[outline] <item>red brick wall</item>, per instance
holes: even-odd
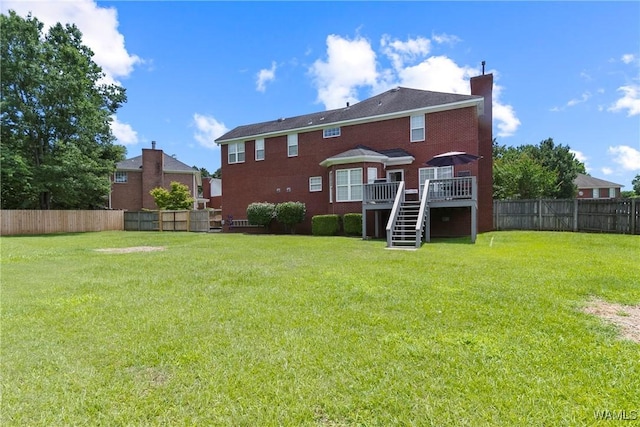
[[[435,155],[448,151],[466,151],[475,154],[479,153],[478,140],[478,118],[475,107],[459,109],[427,114],[425,118],[426,141],[410,143],[410,118],[406,117],[377,122],[341,127],[341,137],[323,138],[322,130],[298,134],[299,156],[287,158],[287,137],[281,136],[265,139],[265,161],[254,161],[255,149],[254,141],[245,141],[245,163],[228,164],[228,145],[221,146],[223,184],[223,213],[225,218],[246,219],[246,208],[250,203],[266,201],[276,203],[287,201],[301,201],[307,205],[307,219],[298,230],[307,233],[311,230],[311,217],[319,214],[361,212],[361,202],[334,202],[329,204],[328,169],[318,164],[325,159],[353,148],[360,144],[378,150],[402,148],[415,157],[413,164],[389,167],[389,169],[404,169],[407,188],[418,188],[418,169],[425,166],[426,161]],[[309,193],[308,182],[310,176],[322,176],[323,187],[321,192]],[[357,165],[340,165],[332,168],[363,167],[363,177],[366,181],[366,167],[375,165],[380,168],[379,177],[384,177],[385,173],[380,164],[361,164]],[[478,175],[478,161],[455,170],[470,170],[472,175]],[[488,210],[488,223],[492,225],[492,211]],[[489,138],[489,168],[491,165],[491,142]]]
[[[142,209],[141,187],[142,189],[142,173],[134,171],[127,171],[127,183],[112,183],[111,190],[111,208],[115,209],[136,211]]]
[[[164,169],[163,154],[163,150],[147,149],[142,149],[142,184],[141,188],[142,208],[145,209],[158,209],[153,198],[150,194],[150,192],[153,188],[160,187],[165,187],[165,184],[163,170]]]
[[[190,194],[194,194],[193,190],[194,186],[193,178],[193,174],[183,173],[179,173],[163,172],[163,150],[143,149],[143,168],[139,171],[127,171],[127,183],[116,183],[112,182],[111,191],[111,208],[114,209],[136,211],[144,209],[157,209],[154,199],[149,193],[152,189],[160,186],[169,189],[172,181],[176,181],[188,186]]]
[[[492,73],[471,78],[471,94],[484,97],[484,113],[479,119],[479,127],[478,134],[479,146],[478,153],[481,157],[477,162],[478,171],[477,175],[478,183],[478,232],[485,232],[493,229],[493,149],[492,142],[493,138],[492,133],[492,100],[493,78]]]

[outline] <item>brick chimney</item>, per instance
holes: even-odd
[[[142,149],[142,209],[158,209],[153,198],[149,193],[153,188],[160,187],[164,187],[164,154],[162,150],[156,150],[156,141],[152,141],[152,149]]]
[[[484,97],[484,107],[482,113],[479,117],[479,139],[478,154],[482,157],[478,161],[478,232],[485,232],[493,230],[493,161],[492,156],[493,152],[492,119],[492,103],[493,75],[484,73],[485,62],[483,60],[482,65],[482,75],[470,78],[471,94]]]

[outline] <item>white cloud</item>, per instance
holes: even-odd
[[[448,44],[452,45],[457,43],[461,41],[462,40],[458,37],[454,35],[449,35],[444,33],[440,34],[434,34],[436,33],[432,34],[432,40],[437,43],[440,44]]]
[[[618,92],[623,92],[623,97],[617,100],[613,105],[608,108],[609,111],[616,112],[627,110],[627,116],[634,116],[640,114],[640,85],[629,85],[618,88]]]
[[[640,171],[640,150],[624,145],[618,146],[610,146],[607,153],[613,157],[613,161],[622,167],[622,169],[629,171]]]
[[[392,40],[389,35],[384,35],[382,38],[380,43],[384,54],[390,59],[395,69],[399,69],[403,67],[406,61],[412,63],[418,58],[423,57],[429,53],[431,48],[431,41],[423,37],[419,37],[414,39],[409,39],[405,42],[396,39]]]
[[[479,69],[459,65],[446,56],[428,56],[431,46],[430,40],[420,37],[404,41],[394,40],[385,35],[380,42],[381,53],[391,61],[391,68],[384,68],[376,62],[376,54],[369,41],[361,37],[351,40],[335,35],[330,35],[327,39],[327,61],[317,60],[309,70],[318,89],[318,99],[328,109],[343,107],[346,102],[357,102],[357,89],[361,87],[369,88],[374,95],[399,85],[418,89],[461,94],[470,94],[469,78],[481,74]],[[502,103],[500,98],[503,87],[494,83],[493,102],[493,115],[497,124],[498,136],[512,136],[521,124],[513,107]],[[455,36],[447,36],[452,40]]]
[[[207,148],[214,149],[218,147],[214,140],[230,130],[223,123],[219,122],[213,117],[195,113],[193,116],[193,123],[197,130],[194,134],[194,138],[203,146]]]
[[[611,168],[607,167],[603,167],[602,169],[601,167],[601,172],[605,175],[612,175],[614,171]]]
[[[326,40],[327,46],[327,60],[316,60],[311,67],[310,72],[318,89],[318,101],[324,104],[326,109],[332,109],[344,106],[346,102],[357,102],[357,88],[361,86],[375,86],[379,75],[376,70],[376,55],[368,41],[361,37],[356,37],[353,41],[336,35],[329,35]]]
[[[120,122],[116,116],[112,114],[111,130],[116,139],[119,144],[126,145],[133,145],[138,143],[139,141],[137,132],[128,124]]]
[[[272,62],[272,65],[270,69],[263,69],[258,72],[257,75],[256,89],[260,92],[265,92],[267,83],[273,81],[275,78],[275,73],[277,66],[275,62]]]
[[[635,59],[635,55],[633,54],[624,54],[621,59],[623,63],[628,64],[632,63]]]
[[[575,98],[567,102],[567,106],[570,107],[583,103],[590,99],[592,95],[588,92],[584,92],[580,98]]]
[[[50,2],[38,1],[20,1],[11,0],[2,2],[2,12],[13,10],[21,16],[26,16],[29,12],[45,25],[45,30],[59,22],[63,24],[75,24],[83,34],[82,42],[94,51],[94,61],[101,66],[106,75],[104,79],[106,83],[118,82],[118,78],[127,77],[133,70],[135,65],[143,62],[138,56],[131,54],[126,50],[124,37],[118,30],[117,9],[100,7],[91,0],[54,1]]]

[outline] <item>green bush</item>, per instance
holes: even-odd
[[[348,213],[343,216],[344,231],[346,235],[351,235],[353,236],[362,234],[362,213]]]
[[[170,184],[170,190],[162,187],[156,187],[149,192],[160,210],[178,210],[193,209],[193,205],[194,199],[190,195],[189,187],[177,181],[172,181]]]
[[[276,205],[275,210],[275,214],[277,221],[284,225],[286,229],[293,233],[295,230],[295,225],[300,223],[304,220],[306,212],[306,207],[304,203],[300,202],[284,202]]]
[[[265,227],[268,227],[271,222],[275,216],[275,206],[273,203],[265,202],[258,202],[252,203],[247,207],[247,217],[249,224],[253,225],[257,225]]]
[[[333,236],[338,234],[340,230],[340,215],[330,214],[328,215],[317,215],[312,218],[312,234],[318,236]]]

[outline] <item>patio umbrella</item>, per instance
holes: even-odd
[[[426,162],[426,165],[435,167],[439,167],[457,165],[461,165],[469,163],[474,161],[480,158],[479,156],[467,153],[465,152],[453,151],[440,154],[435,156]]]

